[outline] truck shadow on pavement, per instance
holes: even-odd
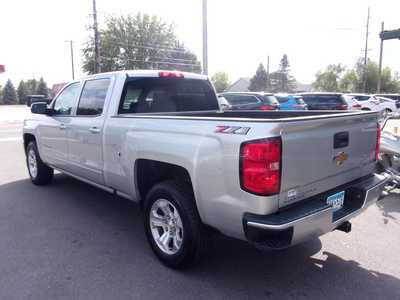
[[[170,299],[273,298],[296,298],[341,299],[348,297],[359,299],[400,299],[400,280],[393,276],[366,269],[355,261],[345,259],[324,250],[319,239],[279,252],[263,252],[246,243],[221,236],[216,236],[203,262],[195,268],[184,271],[176,271],[164,268],[152,254],[145,238],[139,207],[134,203],[117,197],[63,175],[57,175],[53,184],[45,187],[35,187],[27,179],[0,185],[0,233],[2,240],[0,247],[2,274],[0,278],[0,299],[23,299],[25,294],[30,299],[153,299],[157,298]]]

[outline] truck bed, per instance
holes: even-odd
[[[117,116],[120,117],[127,117],[152,118],[150,117],[163,118],[189,119],[222,120],[241,121],[266,122],[270,121],[277,122],[283,122],[298,121],[310,119],[335,118],[345,117],[363,114],[367,115],[376,114],[376,112],[356,111],[330,111],[325,110],[321,111],[222,111],[181,112],[165,113],[128,114]]]

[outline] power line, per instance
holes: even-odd
[[[163,61],[141,60],[132,59],[126,58],[128,59],[123,59],[125,60],[135,62],[147,63],[162,64],[173,65],[190,66],[199,66],[202,64],[198,63],[193,63],[191,64],[187,63],[183,63],[167,62]],[[105,59],[114,60],[117,58],[113,57],[109,57],[101,56],[101,58]]]
[[[173,48],[159,47],[156,45],[148,46],[150,45],[136,45],[128,43],[122,43],[116,42],[112,44],[125,47],[137,48],[153,50],[163,51],[179,53],[184,53],[188,52],[188,50],[184,48]]]
[[[153,59],[160,60],[174,60],[184,62],[191,62],[194,60],[190,59],[182,59],[167,57],[152,57]],[[130,59],[131,58],[118,57],[122,60],[126,59]]]

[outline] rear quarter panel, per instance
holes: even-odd
[[[279,135],[279,131],[273,124],[259,123],[253,123],[248,135],[223,134],[214,132],[217,126],[223,125],[230,126],[249,126],[249,123],[236,122],[162,119],[117,117],[108,119],[105,134],[105,167],[106,181],[108,185],[132,196],[133,200],[140,201],[134,186],[135,178],[134,169],[135,161],[139,159],[146,159],[164,162],[184,167],[190,175],[199,212],[203,222],[218,229],[226,235],[243,238],[242,217],[245,212],[264,214],[275,212],[278,208],[278,197],[262,197],[253,195],[241,190],[239,178],[239,155],[241,143],[245,141]]]

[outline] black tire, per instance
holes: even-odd
[[[30,141],[26,149],[26,161],[28,170],[32,183],[36,185],[46,185],[50,183],[52,181],[54,173],[54,170],[48,166],[41,160],[37,147],[36,142],[32,141]],[[34,155],[36,159],[36,162],[37,170],[36,174],[32,171],[29,165],[29,156],[30,154]]]
[[[161,262],[170,268],[179,269],[190,267],[198,261],[206,247],[206,232],[204,226],[201,221],[197,210],[193,193],[191,189],[187,184],[183,184],[175,181],[165,181],[154,186],[148,193],[143,206],[145,231],[148,240],[153,251]],[[183,236],[182,243],[177,253],[173,254],[167,254],[160,249],[155,240],[151,231],[150,218],[151,209],[154,203],[160,199],[165,199],[172,203],[177,209],[182,220],[183,230]]]

